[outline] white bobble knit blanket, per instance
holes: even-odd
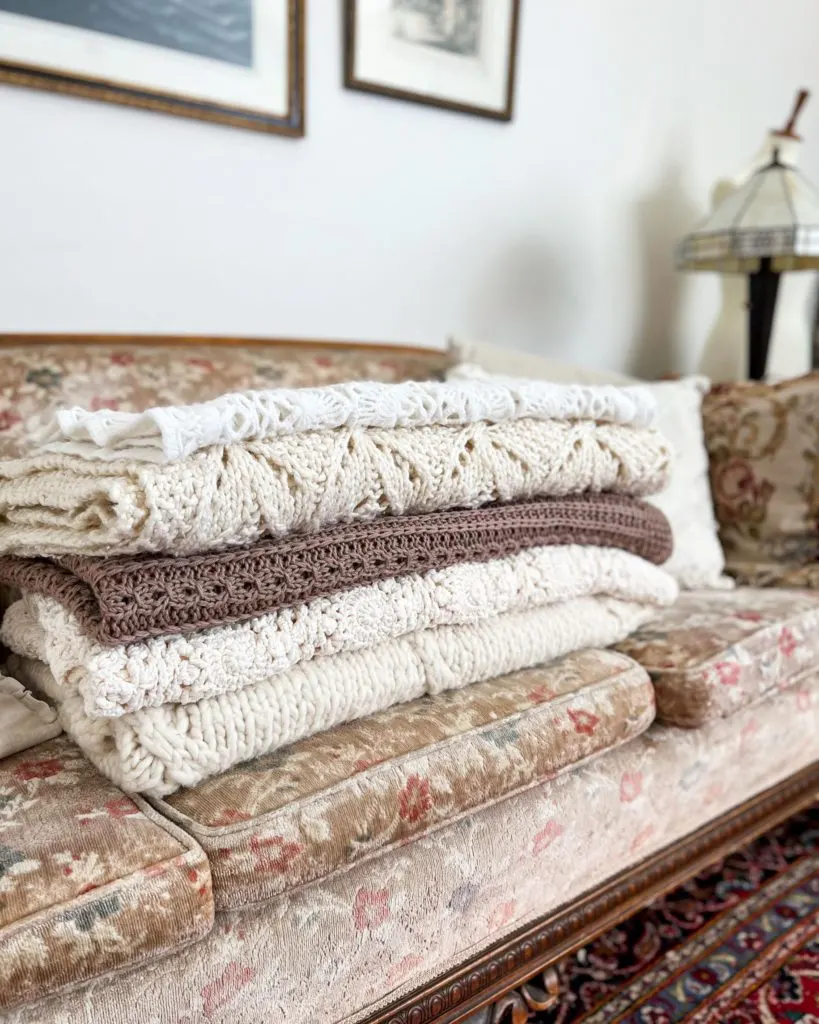
[[[76,688],[88,716],[114,716],[167,703],[188,703],[263,682],[306,661],[364,649],[425,629],[482,622],[495,616],[588,596],[605,596],[659,607],[672,604],[678,587],[666,572],[627,552],[613,549],[570,546],[532,548],[519,554],[481,564],[466,563],[419,575],[411,575],[357,588],[241,623],[180,636],[166,636],[119,647],[105,647],[84,635],[75,617],[52,598],[29,595],[10,607],[0,628],[0,640],[15,653],[45,661],[59,684]]]
[[[75,682],[57,683],[44,663],[13,656],[8,667],[25,684],[42,688],[58,702],[63,726],[95,765],[125,791],[162,796],[309,735],[405,701],[478,682],[553,659],[582,648],[607,646],[624,638],[656,614],[656,606],[605,598],[579,598],[556,605],[502,615],[483,623],[423,630],[358,651],[312,660],[269,680],[186,705],[165,705],[114,718],[90,718],[85,712]]]
[[[584,420],[521,419],[498,423],[387,429],[347,428],[283,435],[270,440],[210,447],[181,461],[160,465],[136,461],[90,461],[78,456],[46,453],[0,463],[0,552],[33,555],[137,553],[147,551],[181,554],[250,543],[262,536],[316,530],[341,522],[372,519],[383,514],[417,513],[457,507],[476,507],[493,501],[609,490],[640,497],[661,490],[667,481],[672,453],[663,438],[650,429]]]
[[[106,410],[91,412],[78,408],[59,411],[35,440],[43,450],[106,460],[121,458],[158,463],[181,459],[209,446],[268,440],[278,436],[318,430],[376,428],[413,428],[437,425],[466,425],[478,422],[501,423],[523,418],[546,420],[586,419],[649,427],[654,417],[654,400],[650,392],[639,387],[621,388],[566,385],[537,381],[454,380],[450,382],[410,382],[395,384],[363,382],[297,389],[276,389],[229,394],[205,403],[154,408],[140,414]]]

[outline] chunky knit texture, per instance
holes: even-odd
[[[257,542],[248,548],[202,555],[181,556],[124,556],[105,559],[66,555],[59,562],[0,555],[0,583],[53,598],[72,612],[84,632],[104,644],[117,644],[229,624],[389,578],[430,571],[465,562],[483,562],[517,553],[527,547],[570,544],[620,548],[659,565],[671,555],[671,531],[663,514],[645,502],[613,493],[488,506],[480,509],[383,518],[368,524],[349,524],[318,533]]]
[[[0,552],[39,556],[61,554],[117,554],[156,551],[180,554],[248,544],[265,535],[279,536],[291,531],[308,532],[343,522],[373,519],[384,514],[417,513],[543,496],[605,491],[641,496],[661,490],[669,476],[670,452],[665,440],[649,429],[591,422],[524,419],[496,424],[478,423],[463,427],[436,426],[413,429],[341,429],[283,436],[271,441],[211,447],[184,460],[161,466],[132,462],[96,462],[69,455],[47,454],[0,463]]]
[[[635,556],[619,550],[569,546],[536,548],[483,564],[466,563],[427,573],[383,581],[233,625],[182,636],[157,638],[121,647],[104,647],[84,635],[76,618],[53,599],[29,595],[9,609],[0,629],[0,640],[16,653],[45,660],[60,684],[75,682],[89,715],[113,716],[166,703],[187,703],[258,683],[312,659],[360,650],[424,629],[481,622],[509,612],[544,606],[582,596],[604,595],[659,606],[671,605],[677,595],[676,583],[664,571]],[[21,613],[39,624],[39,638],[27,639],[19,625]]]
[[[532,381],[458,380],[451,382],[397,383],[359,382],[309,388],[284,388],[228,394],[204,403],[154,408],[142,413],[102,410],[91,412],[78,408],[59,411],[37,441],[44,449],[95,459],[127,459],[156,462],[181,459],[210,446],[268,440],[277,436],[317,430],[375,428],[413,428],[437,425],[466,425],[478,422],[502,423],[526,417],[544,420],[588,419],[649,427],[656,411],[650,393],[640,388],[593,387]]]
[[[56,683],[43,662],[12,657],[8,668],[29,686],[40,686],[58,702],[63,726],[98,769],[126,791],[161,796],[195,784],[240,763],[346,721],[374,713],[398,703],[460,687],[544,662],[582,648],[605,646],[620,640],[655,614],[655,607],[607,598],[580,598],[544,608],[506,614],[480,624],[423,630],[359,651],[313,660],[286,673],[242,689],[187,705],[166,705],[113,719],[87,717],[73,676],[62,685]]]

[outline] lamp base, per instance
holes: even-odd
[[[780,273],[772,269],[770,258],[763,258],[759,270],[749,276],[748,326],[749,330],[749,349],[748,356],[749,376],[750,380],[763,380],[766,371],[780,278]]]

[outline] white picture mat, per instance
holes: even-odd
[[[356,80],[501,112],[506,109],[510,65],[513,1],[509,0],[483,0],[481,50],[479,57],[469,57],[397,39],[392,32],[392,0],[359,0],[357,5],[354,72]]]
[[[289,114],[289,0],[253,0],[254,67],[247,68],[210,58],[22,15],[0,12],[0,59],[123,85],[282,116]]]

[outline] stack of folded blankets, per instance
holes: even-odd
[[[345,721],[560,657],[574,650],[617,642],[676,599],[676,584],[660,566],[671,553],[671,531],[662,513],[639,499],[664,487],[671,459],[667,442],[652,429],[653,397],[639,388],[595,388],[534,382],[474,381],[386,384],[366,383],[229,395],[201,405],[152,409],[142,414],[65,410],[41,433],[26,456],[0,462],[0,582],[11,595],[0,634],[10,652],[7,672],[55,703],[63,726],[98,768],[127,791],[163,795]]]

